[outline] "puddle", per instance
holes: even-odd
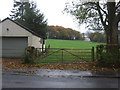
[[[44,75],[57,76],[85,76],[88,75],[86,76],[90,75],[89,76],[93,75],[89,72],[91,71],[84,71],[70,70],[43,70],[41,73],[41,70],[37,70],[39,71],[35,74],[40,75]]]
[[[22,75],[20,74],[25,75],[32,75],[45,76],[52,77],[56,76],[54,77],[58,76],[61,77],[59,76],[64,77],[65,76],[66,77],[70,77],[68,76],[73,77],[90,76],[103,76],[116,77],[120,77],[120,72],[118,73],[119,72],[115,72],[101,71],[103,72],[99,71],[87,71],[73,70],[57,70],[43,69],[12,69],[6,72],[7,73],[18,74]]]

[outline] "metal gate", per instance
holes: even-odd
[[[74,62],[75,63],[81,61],[93,61],[94,59],[94,48],[90,49],[67,49],[53,48],[49,48],[51,49],[46,49],[46,52],[43,53],[42,57],[38,59],[39,63],[67,63]]]

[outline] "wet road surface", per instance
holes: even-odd
[[[13,69],[14,73],[7,72],[3,73],[2,80],[3,78],[3,88],[117,88],[119,87],[118,78],[120,77],[116,78],[116,76],[119,74],[113,73],[105,73],[103,77],[100,72],[94,73],[89,72],[91,71],[85,71],[69,70],[66,71],[62,70],[39,70],[35,73],[34,74],[26,73],[25,72],[21,74],[20,72],[15,73],[15,72]],[[115,77],[113,77],[114,75]]]

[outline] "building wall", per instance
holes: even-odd
[[[2,56],[2,38],[0,38],[0,59]],[[0,36],[2,36],[2,22],[0,25]]]
[[[37,38],[39,37],[33,35],[31,41],[32,39],[32,45],[30,46],[34,46],[36,48],[42,48],[42,45],[40,41],[41,41],[41,38]]]
[[[8,19],[4,21],[5,22],[0,23],[1,29],[0,27],[0,32],[2,32],[2,34],[0,34],[0,38],[1,36],[8,37],[28,37],[28,46],[34,46],[36,48],[42,48],[42,44],[40,44],[40,42],[41,38],[34,35],[28,31],[21,27],[15,23]]]
[[[2,23],[0,23],[0,36],[2,36]]]
[[[18,25],[14,23],[8,19],[9,20],[4,20],[6,21],[2,22],[2,36],[10,36],[15,37],[15,36],[19,37],[20,35],[20,37],[31,36],[31,33],[30,33],[24,29],[22,28]],[[8,30],[7,31],[7,29],[8,29]]]

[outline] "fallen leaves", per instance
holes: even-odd
[[[92,70],[97,71],[95,70],[108,71],[116,71],[120,70],[120,68],[114,69],[116,68],[105,68],[101,67],[103,68],[97,67],[91,62],[84,62],[70,63],[65,64],[59,63],[55,63],[41,64],[40,65],[34,64],[22,64],[21,61],[23,60],[19,59],[5,59],[7,60],[3,60],[2,64],[4,69],[24,69],[28,68],[37,69],[56,69],[65,70],[70,69],[85,70]]]

